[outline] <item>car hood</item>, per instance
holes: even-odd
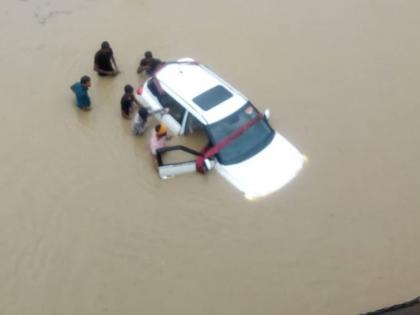
[[[217,164],[216,169],[223,176],[236,187],[243,192],[247,198],[252,199],[262,197],[271,193],[281,188],[294,178],[302,167],[306,158],[290,143],[286,139],[276,132],[272,141],[262,150],[257,154],[250,158],[240,163],[229,165]]]

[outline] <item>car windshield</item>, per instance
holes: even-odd
[[[217,156],[220,163],[226,165],[239,163],[251,157],[259,152],[270,143],[274,136],[274,131],[267,122],[266,119],[260,119],[253,125],[230,143],[220,150]],[[207,126],[208,131],[211,143],[214,145],[218,143],[233,132],[237,130],[249,121],[257,117],[258,112],[252,104],[248,102],[247,104],[237,111],[229,116],[217,122]]]

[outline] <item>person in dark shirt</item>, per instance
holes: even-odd
[[[115,59],[113,55],[113,51],[110,45],[106,40],[101,45],[101,49],[95,54],[94,63],[94,69],[99,75],[104,76],[116,76],[119,72]]]
[[[132,131],[135,136],[144,134],[146,128],[146,124],[149,116],[149,111],[144,107],[140,107],[137,113],[136,114],[132,124]]]
[[[121,104],[121,113],[123,118],[129,119],[130,117],[130,113],[132,112],[133,108],[133,103],[136,103],[139,107],[141,106],[139,102],[135,99],[133,91],[134,91],[133,87],[131,85],[127,84],[124,88],[124,95],[122,96],[120,104]]]
[[[85,75],[81,78],[79,82],[74,83],[70,88],[74,92],[76,96],[77,106],[81,109],[86,111],[91,109],[91,103],[90,98],[88,94],[88,90],[91,85],[91,81],[90,77]]]
[[[148,51],[147,50],[144,54],[144,58],[141,59],[140,64],[137,70],[137,73],[141,74],[144,70],[149,76],[153,74],[154,72],[162,62],[160,61],[162,60],[153,57],[152,52]]]
[[[146,124],[148,120],[149,115],[154,114],[159,114],[163,115],[161,117],[169,112],[169,108],[164,108],[156,110],[154,110],[148,109],[142,106],[143,107],[140,107],[133,120],[132,125],[132,131],[135,136],[143,135],[146,129]]]

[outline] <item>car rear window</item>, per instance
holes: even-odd
[[[217,85],[192,99],[201,108],[206,111],[225,101],[233,96],[233,94],[221,85]]]

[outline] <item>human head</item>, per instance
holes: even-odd
[[[148,59],[154,58],[153,57],[152,52],[150,51],[146,51],[144,54],[144,56]]]
[[[166,127],[162,124],[157,124],[155,127],[155,131],[157,135],[159,138],[167,135],[167,131]]]
[[[101,49],[104,50],[110,50],[111,48],[111,47],[109,43],[110,42],[104,41],[103,41],[101,45]]]
[[[139,111],[138,112],[139,116],[141,117],[144,122],[146,122],[148,118],[149,114],[147,110],[144,107],[140,107]]]
[[[125,85],[124,89],[125,93],[130,94],[132,94],[134,90],[132,86],[128,84],[126,85]]]
[[[91,85],[91,80],[89,76],[85,75],[81,77],[80,82],[83,85],[87,87],[90,87]]]

